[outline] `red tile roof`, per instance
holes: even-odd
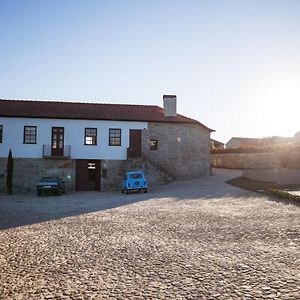
[[[143,105],[113,104],[86,103],[70,102],[48,101],[15,100],[6,100],[0,99],[0,117],[52,118],[59,119],[75,119],[98,120],[135,121],[177,123],[182,123],[197,124],[203,127],[209,131],[214,131],[196,120],[177,114],[177,117],[166,117],[162,108],[157,106]]]

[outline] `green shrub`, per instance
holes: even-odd
[[[268,189],[264,192],[268,195],[273,195],[278,197],[279,198],[291,200],[295,200],[300,201],[300,197],[299,195],[295,195],[285,191],[277,189]]]
[[[239,177],[226,181],[226,183],[227,183],[237,187],[247,190],[261,193],[278,197],[279,198],[291,200],[295,200],[300,202],[300,196],[298,195],[294,195],[283,190],[284,189],[300,189],[300,184],[279,184],[272,182],[266,182],[253,180],[243,177]]]

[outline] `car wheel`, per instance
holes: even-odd
[[[41,196],[41,192],[39,191],[37,191],[37,196],[40,197]]]
[[[126,194],[129,194],[129,190],[126,190]]]
[[[145,194],[146,192],[147,194],[147,188],[146,188],[143,190]]]

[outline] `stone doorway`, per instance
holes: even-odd
[[[76,190],[79,191],[92,191],[90,190],[100,191],[101,189],[101,160],[93,160],[81,159],[77,159],[76,162]]]

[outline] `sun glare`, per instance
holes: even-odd
[[[261,97],[260,110],[260,120],[267,131],[275,135],[292,136],[300,129],[299,115],[300,107],[300,87],[299,82],[296,81],[295,78],[282,78],[274,80],[264,87]]]

